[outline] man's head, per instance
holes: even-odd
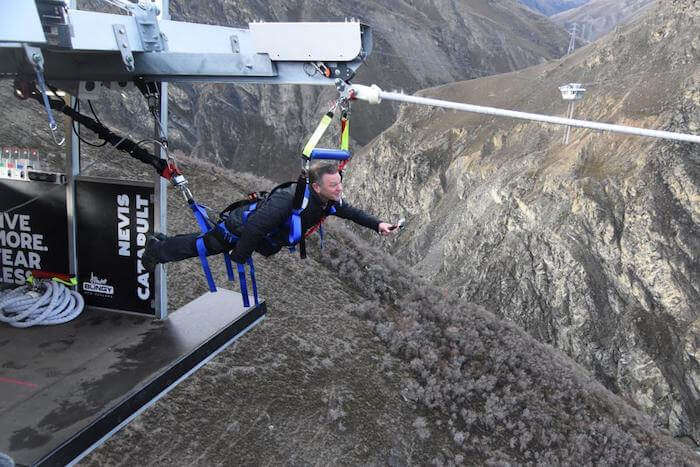
[[[317,163],[312,166],[309,173],[311,186],[314,191],[325,201],[339,201],[342,194],[342,184],[340,175],[336,164],[328,163]]]

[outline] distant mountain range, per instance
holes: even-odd
[[[518,0],[534,11],[539,12],[547,16],[551,16],[560,12],[575,8],[589,2],[591,0]]]
[[[588,41],[593,41],[612,30],[619,24],[628,23],[640,17],[651,7],[655,4],[655,0],[592,0],[584,5],[554,14],[550,19],[556,23],[564,26],[567,30],[571,30],[573,23],[577,24],[577,36]]]

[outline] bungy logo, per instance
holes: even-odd
[[[105,295],[114,296],[114,287],[107,284],[107,279],[101,279],[92,272],[91,273],[89,282],[83,282],[82,286],[84,291],[87,292]]]

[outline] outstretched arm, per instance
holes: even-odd
[[[392,224],[384,222],[380,222],[378,226],[378,231],[381,235],[386,236],[396,232],[399,229],[400,225],[398,224]]]
[[[354,207],[347,202],[343,202],[343,204],[336,206],[336,215],[339,217],[350,220],[358,224],[375,231],[385,236],[397,231],[398,225],[393,225],[382,221],[358,208]]]

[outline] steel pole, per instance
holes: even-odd
[[[156,175],[154,182],[155,186],[154,215],[154,232],[167,233],[167,181],[159,175]],[[162,264],[156,267],[154,281],[155,289],[154,302],[155,316],[159,319],[166,319],[168,315],[167,272]],[[155,122],[155,139],[160,141],[161,137],[167,139],[168,133],[168,82],[162,82],[160,92],[159,101],[160,105],[159,112],[160,122]],[[162,0],[161,15],[159,19],[170,19],[169,10],[169,0]],[[156,144],[154,149],[161,159],[168,157],[161,146]]]

